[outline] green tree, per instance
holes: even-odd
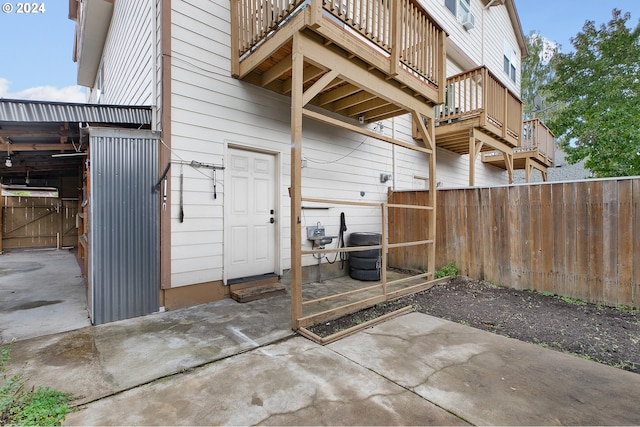
[[[555,109],[547,105],[543,105],[542,111],[537,111],[534,107],[534,99],[537,95],[543,100],[548,98],[549,96],[545,89],[546,85],[550,83],[554,75],[553,68],[550,62],[543,60],[542,55],[544,47],[544,39],[540,36],[532,31],[526,40],[529,54],[522,62],[522,73],[521,96],[523,103],[524,119],[539,118],[545,121],[550,118]],[[555,56],[558,52],[556,47],[551,55]]]
[[[555,76],[545,90],[550,94],[549,102],[559,102],[562,106],[549,124],[556,135],[562,148],[567,154],[567,160],[572,164],[586,158],[585,166],[597,177],[640,175],[640,55],[640,23],[633,28],[627,26],[631,14],[622,14],[620,10],[614,8],[611,21],[597,28],[593,21],[586,21],[581,32],[571,39],[575,52],[556,55],[554,62]]]

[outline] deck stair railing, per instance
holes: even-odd
[[[321,9],[325,17],[330,17],[355,37],[365,40],[390,61],[390,66],[387,72],[392,75],[401,67],[436,86],[445,80],[444,65],[444,40],[446,35],[425,10],[415,0],[234,0],[231,6],[238,9],[231,11],[238,14],[240,24],[238,49],[240,58],[249,53],[287,22],[289,18],[308,7]]]
[[[483,66],[453,76],[448,78],[445,89],[445,103],[436,108],[436,124],[439,125],[479,117],[480,125],[490,130],[497,136],[510,142],[515,146],[520,145],[522,108],[522,101],[493,75],[487,68]]]

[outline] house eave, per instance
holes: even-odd
[[[77,18],[76,37],[77,42],[75,56],[78,67],[77,81],[79,85],[90,87],[94,85],[100,62],[105,42],[107,37],[113,11],[113,0],[85,0],[80,7],[79,13],[75,13]],[[72,8],[79,6],[70,3],[70,16],[73,11]]]

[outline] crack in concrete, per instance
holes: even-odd
[[[331,348],[327,347],[330,350],[336,354],[350,361],[364,369],[388,381],[409,392],[441,409],[448,413],[449,413],[464,422],[470,425],[474,425],[472,423],[461,415],[453,412],[449,409],[440,405],[437,403],[419,394],[414,390],[377,371],[364,365],[359,362],[348,357]],[[396,338],[398,336],[390,336]],[[432,376],[433,374],[429,375]]]

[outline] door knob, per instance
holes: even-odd
[[[271,224],[275,223],[275,218],[271,217],[273,218],[270,218],[270,222]]]

